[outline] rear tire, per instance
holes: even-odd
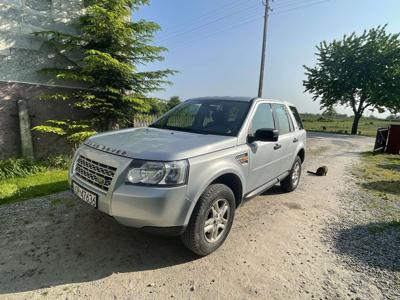
[[[294,191],[297,187],[300,181],[301,176],[302,164],[301,157],[297,156],[293,164],[290,172],[288,176],[283,180],[282,180],[280,185],[282,190],[286,192],[290,192]]]
[[[224,242],[230,231],[234,219],[235,209],[235,198],[231,189],[223,184],[211,184],[204,192],[200,198],[193,211],[187,228],[181,237],[183,244],[191,251],[200,256],[205,256],[211,253],[220,247]]]

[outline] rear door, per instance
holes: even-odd
[[[275,118],[279,132],[279,137],[278,144],[281,150],[280,152],[279,163],[279,175],[291,169],[293,162],[293,146],[296,141],[296,136],[293,123],[286,106],[287,105],[274,103],[272,105]]]

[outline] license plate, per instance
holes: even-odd
[[[74,182],[72,182],[72,187],[73,193],[77,196],[82,200],[91,205],[97,208],[98,206],[98,195],[91,192],[83,188],[79,185]]]

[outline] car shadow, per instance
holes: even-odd
[[[281,189],[279,184],[272,186],[271,188],[267,190],[262,193],[261,192],[261,196],[273,195],[277,195],[287,193],[285,192]]]
[[[0,210],[0,216],[2,223],[0,230],[0,247],[1,251],[0,262],[0,294],[29,291],[56,285],[92,281],[106,277],[114,273],[159,269],[192,261],[199,258],[184,248],[179,238],[155,236],[118,224],[114,219],[74,199],[61,200],[47,202],[32,200],[28,202],[2,206]]]
[[[340,230],[338,234],[335,237],[335,247],[338,252],[356,260],[360,264],[376,268],[384,269],[392,271],[400,271],[400,222],[393,221],[393,222],[370,223],[363,225],[358,225]]]

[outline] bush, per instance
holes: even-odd
[[[22,177],[35,174],[42,172],[46,170],[55,169],[67,169],[70,163],[70,158],[66,156],[60,155],[55,156],[50,156],[43,160],[32,160],[20,158],[13,158],[5,160],[0,160],[0,180],[3,180],[11,178]]]

